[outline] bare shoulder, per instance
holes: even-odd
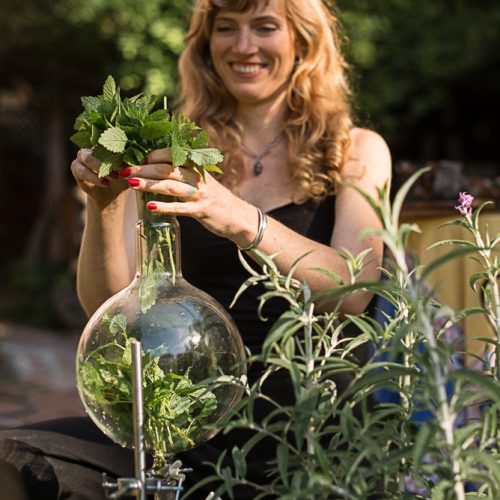
[[[350,149],[350,157],[354,159],[357,157],[363,157],[367,154],[374,155],[372,154],[390,155],[388,145],[382,136],[376,132],[368,129],[360,128],[353,128],[350,133],[351,144]]]
[[[362,179],[369,182],[374,181],[379,185],[384,184],[390,179],[392,166],[391,157],[388,145],[382,136],[376,132],[368,129],[360,128],[353,128],[350,132],[350,137],[351,141],[348,158],[343,169],[343,176],[352,178],[356,177],[360,180]]]

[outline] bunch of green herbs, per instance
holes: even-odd
[[[206,171],[222,173],[217,164],[223,160],[223,156],[218,149],[209,147],[209,135],[182,114],[168,113],[165,101],[163,109],[154,110],[159,98],[153,95],[139,94],[130,98],[122,98],[120,90],[112,76],[108,76],[103,86],[102,95],[81,97],[84,110],[76,119],[74,125],[75,132],[70,138],[73,143],[82,148],[92,148],[94,156],[102,162],[98,176],[103,177],[115,170],[121,169],[124,164],[139,165],[144,163],[148,154],[155,149],[171,148],[173,166],[185,166],[189,160],[204,178]]]
[[[159,366],[160,358],[149,353],[143,353],[143,400],[145,412],[144,421],[145,448],[152,453],[156,464],[164,464],[168,458],[177,451],[187,449],[195,445],[202,430],[203,423],[216,410],[217,404],[216,396],[205,383],[194,384],[190,377],[189,369],[183,374],[166,372]],[[101,326],[117,338],[89,352],[79,364],[79,375],[80,386],[90,406],[104,411],[106,420],[112,421],[111,427],[116,430],[120,440],[130,446],[133,441],[133,396],[132,383],[133,379],[131,345],[135,340],[127,331],[127,321],[125,315],[119,313],[111,317],[106,317]]]

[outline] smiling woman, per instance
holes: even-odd
[[[266,145],[261,129],[261,121],[251,103],[248,113],[253,116],[258,138],[248,138],[235,118],[235,108],[242,105],[226,85],[230,83],[242,92],[261,92],[270,97],[269,103],[277,113],[285,111],[286,127],[276,126],[276,136],[282,129],[288,139],[288,147],[274,154],[278,156],[286,155],[288,167],[281,177],[293,183],[290,195],[296,202],[332,193],[340,179],[340,168],[344,161],[349,146],[352,124],[349,101],[351,94],[345,73],[346,65],[340,46],[337,18],[330,13],[321,0],[308,1],[294,0],[203,0],[196,3],[190,29],[187,38],[188,44],[180,59],[181,87],[181,104],[187,114],[209,131],[215,143],[223,149],[228,159],[223,179],[226,186],[234,187],[241,183],[248,161],[241,148],[243,142],[251,152],[261,152]],[[248,62],[257,63],[266,67],[245,66]],[[262,90],[263,81],[274,85]],[[229,65],[240,64],[238,73]],[[249,71],[249,80],[245,79],[244,71]]]
[[[119,175],[98,177],[99,163],[91,149],[80,150],[71,167],[76,181],[87,194],[87,219],[79,258],[78,285],[80,301],[90,316],[106,299],[132,282],[135,266],[134,232],[137,215],[133,200],[134,191],[148,193],[152,213],[179,215],[182,235],[183,273],[186,279],[228,308],[237,290],[248,275],[238,259],[238,247],[254,258],[253,248],[275,257],[275,264],[284,275],[294,268],[296,279],[307,282],[314,293],[332,287],[332,280],[315,269],[325,268],[347,283],[351,278],[341,252],[369,254],[359,279],[378,279],[384,244],[376,235],[359,239],[360,231],[380,228],[378,217],[361,195],[347,183],[354,183],[376,199],[378,190],[390,181],[391,158],[385,141],[375,132],[354,127],[351,116],[344,58],[338,47],[337,20],[321,0],[196,0],[184,51],[179,62],[181,82],[180,109],[209,133],[210,144],[223,151],[222,174],[198,176],[187,166],[174,166],[170,147],[152,151],[141,165],[128,165]],[[49,442],[30,430],[13,430],[8,436],[22,447],[29,435],[30,447],[25,447],[16,463],[36,498],[60,498],[73,495],[94,500],[104,497],[97,471],[106,466],[111,474],[124,477],[131,464],[132,455],[105,442],[87,420],[39,424]],[[269,327],[286,312],[286,304],[271,301],[264,312],[269,322],[263,323],[257,313],[258,297],[264,290],[256,286],[248,290],[230,310],[248,350],[259,353]],[[202,480],[210,471],[203,462],[216,462],[221,452],[243,444],[248,436],[240,432],[219,436],[181,457],[185,465],[195,468],[188,481]],[[268,481],[265,472],[277,453],[274,441],[266,440],[248,456],[248,482]],[[31,471],[32,446],[39,456],[58,456],[57,466],[43,471],[60,488],[55,497],[40,494],[43,485]],[[283,405],[292,404],[295,396],[289,382],[279,372],[267,380],[263,391]],[[350,295],[340,306],[344,314],[358,314],[368,309],[372,296],[363,290]],[[254,406],[257,419],[264,419],[271,409],[261,401]],[[257,496],[251,487],[234,492],[239,500]],[[259,377],[261,368],[254,365],[249,374],[250,382]],[[334,303],[316,306],[328,311],[335,307]],[[205,498],[208,492],[200,490],[194,498]],[[179,198],[168,202],[159,194]],[[338,380],[339,392],[346,382]]]

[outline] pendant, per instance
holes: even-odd
[[[263,166],[259,159],[254,165],[253,168],[254,175],[257,176],[261,174],[263,170]]]

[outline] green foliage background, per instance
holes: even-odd
[[[460,139],[467,143],[468,135],[477,135],[479,126],[487,136],[493,132],[494,108],[498,109],[500,74],[500,3],[494,0],[353,0],[337,0],[350,43],[347,47],[350,62],[354,67],[354,79],[357,92],[357,107],[368,122],[374,123],[394,146],[396,153],[416,152],[411,145],[420,127],[432,128],[432,121],[437,120],[437,127],[458,129]],[[475,160],[483,153],[475,150]],[[489,139],[483,137],[478,144]],[[484,131],[487,122],[489,132]]]
[[[404,135],[424,121],[470,100],[489,103],[499,94],[500,52],[496,49],[500,44],[500,3],[492,0],[337,0],[348,43],[345,48],[353,68],[353,80],[356,90],[356,106],[363,121],[379,129],[397,149],[406,143]],[[4,0],[0,25],[0,65],[3,74],[2,79],[24,78],[34,84],[39,98],[66,95],[72,100],[84,90],[92,93],[108,73],[116,74],[124,91],[144,91],[175,96],[177,76],[176,63],[183,46],[183,37],[190,15],[192,0],[27,0]]]
[[[54,206],[62,205],[64,195],[75,185],[68,168],[75,151],[68,142],[74,117],[80,112],[80,95],[97,95],[107,75],[114,74],[126,97],[142,91],[175,97],[177,93],[177,63],[194,0],[2,0],[0,7],[0,160],[5,176],[0,192],[0,251],[0,261],[8,263],[12,258],[31,254],[36,262],[61,258],[49,248],[60,248],[69,237],[56,236],[58,243],[44,245],[43,238],[50,240],[59,230],[49,225],[50,211],[63,210],[46,208],[49,199]],[[497,120],[500,110],[500,1],[491,0],[336,0],[339,15],[344,26],[344,49],[351,67],[350,75],[355,91],[354,108],[360,124],[376,129],[387,139],[395,162],[405,159],[424,162],[443,159],[463,162],[466,173],[492,178],[498,175]],[[20,112],[23,123],[9,110],[3,111],[3,95],[27,88],[28,101]],[[23,238],[31,233],[26,221],[44,229],[31,247],[17,236],[13,238],[5,227],[23,221]],[[11,163],[30,173],[19,182]]]

